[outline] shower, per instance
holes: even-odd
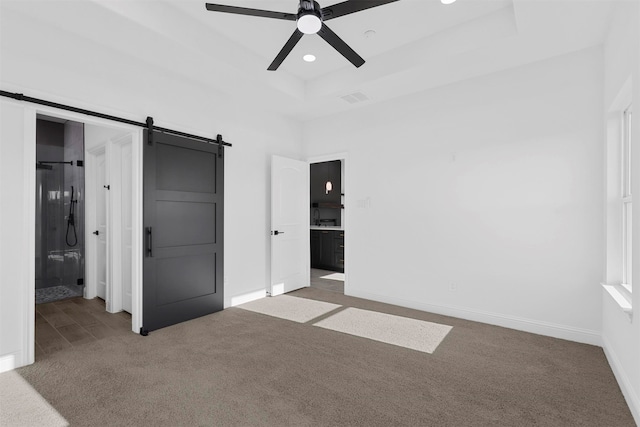
[[[36,272],[36,303],[45,303],[83,295],[84,281],[84,142],[84,125],[81,123],[39,116],[36,127],[36,251],[35,256]]]

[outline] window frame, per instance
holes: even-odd
[[[633,252],[632,235],[632,166],[631,162],[632,148],[632,127],[633,105],[631,104],[622,111],[621,154],[621,186],[622,192],[621,196],[622,210],[622,286],[631,293],[632,290],[632,256]]]

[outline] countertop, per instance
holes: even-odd
[[[342,226],[320,226],[310,225],[310,230],[333,230],[344,231],[344,227]]]

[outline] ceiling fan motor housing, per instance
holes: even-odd
[[[316,1],[306,0],[301,0],[299,6],[298,12],[298,16],[309,14],[313,14],[320,18],[322,15],[321,8]]]
[[[316,1],[306,0],[301,0],[299,4],[298,14],[297,15],[298,27],[304,26],[303,21],[313,21],[312,27],[316,25],[321,24],[322,20],[322,9]],[[308,33],[315,33],[319,28],[315,29],[314,27],[315,31],[302,31]]]

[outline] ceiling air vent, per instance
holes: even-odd
[[[339,97],[350,104],[353,104],[369,100],[369,99],[366,95],[361,92],[356,92],[349,94]]]

